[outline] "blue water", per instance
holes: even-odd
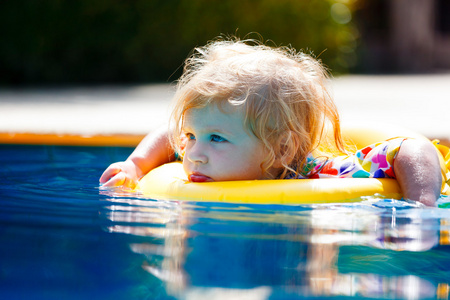
[[[221,204],[214,203],[165,202],[142,198],[138,195],[99,190],[98,183],[100,174],[110,163],[125,159],[132,149],[126,148],[35,146],[14,146],[2,145],[0,151],[0,299],[280,299],[315,298],[448,298],[450,279],[450,208],[450,200],[445,197],[439,200],[440,208],[421,208],[414,204],[373,197],[363,198],[363,202],[354,204],[298,206]]]

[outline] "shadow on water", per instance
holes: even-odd
[[[446,207],[450,202],[447,197],[439,200],[440,208],[422,208],[410,203],[372,197],[364,198],[360,203],[294,206],[156,201],[142,198],[137,195],[98,190],[98,177],[108,164],[126,158],[131,149],[34,146],[1,146],[0,221],[0,298],[67,299],[93,298],[108,299],[277,299],[338,297],[373,298],[448,298],[450,279],[450,211]]]

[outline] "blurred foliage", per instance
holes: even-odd
[[[200,46],[220,35],[235,35],[241,38],[262,38],[270,45],[289,45],[317,55],[335,74],[345,72],[355,64],[355,50],[358,34],[352,23],[352,0],[229,0],[225,1],[197,0],[83,0],[74,1],[52,0],[32,0],[2,0],[0,4],[0,24],[2,31],[0,38],[0,85],[40,84],[85,84],[172,81],[178,78],[184,60],[195,46]]]

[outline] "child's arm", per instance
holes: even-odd
[[[429,206],[434,206],[436,201],[440,195],[441,186],[442,182],[440,165],[438,157],[433,145],[429,142],[415,139],[408,139],[403,142],[398,153],[394,163],[394,170],[398,182],[403,192],[403,198],[418,201]]]
[[[136,186],[138,180],[151,170],[163,164],[174,160],[174,152],[169,142],[168,134],[167,130],[159,130],[146,136],[127,159],[126,161],[111,164],[104,172],[99,180],[103,187],[108,187],[121,186],[132,189]]]

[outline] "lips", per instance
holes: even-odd
[[[213,179],[203,174],[196,172],[189,175],[189,181],[194,182],[212,182],[213,180]]]

